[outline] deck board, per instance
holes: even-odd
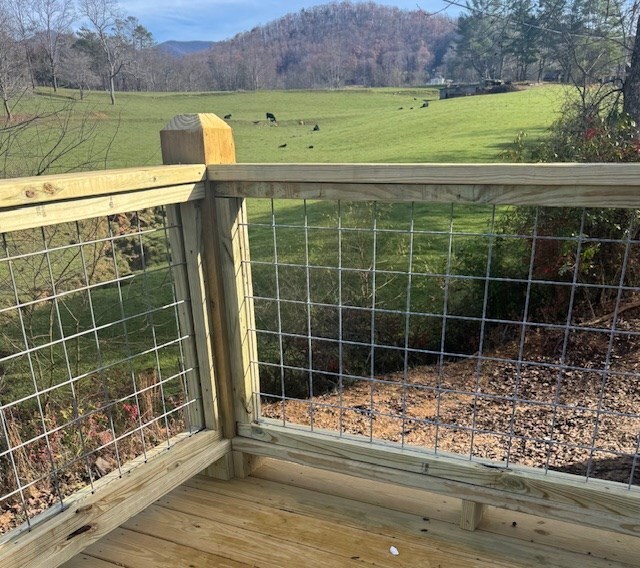
[[[517,527],[505,527],[508,517],[490,516],[480,524],[490,531],[463,531],[457,525],[455,500],[433,496],[414,490],[359,480],[279,462],[267,464],[246,480],[220,481],[198,476],[175,490],[67,563],[62,568],[166,568],[243,567],[247,566],[288,567],[362,566],[441,568],[533,568],[538,567],[624,568],[638,565],[638,548],[635,541],[622,542],[619,535],[602,533],[595,548],[588,547],[589,539],[583,541],[579,552],[558,547],[571,536],[569,529],[553,538],[551,525],[535,533],[546,542],[530,542],[527,524],[522,520]],[[573,527],[575,549],[581,531]],[[398,557],[390,552],[392,545],[399,551]]]
[[[226,558],[190,547],[177,544],[169,540],[131,531],[122,528],[114,531],[86,550],[81,559],[76,558],[63,566],[67,568],[113,568],[113,566],[132,568],[175,568],[179,567],[200,568],[209,568],[213,566],[223,568],[245,568],[252,565]]]
[[[287,496],[294,490],[304,489],[297,499],[302,503],[312,495],[322,494],[322,501],[328,505],[335,496],[348,499],[349,507],[341,510],[341,522],[347,522],[350,516],[362,516],[369,503],[393,512],[407,512],[411,517],[428,517],[432,522],[430,537],[448,540],[467,540],[471,546],[480,551],[487,547],[499,546],[501,550],[516,548],[515,558],[521,557],[521,550],[530,549],[539,557],[549,557],[549,566],[571,566],[562,563],[562,559],[575,561],[577,557],[565,556],[565,552],[580,552],[579,558],[585,556],[582,566],[595,566],[592,556],[632,566],[640,566],[640,538],[538,517],[518,512],[490,507],[480,524],[479,531],[472,533],[457,530],[452,533],[450,524],[458,524],[461,504],[459,499],[427,493],[421,490],[351,477],[323,470],[294,465],[282,466],[282,462],[272,459],[265,461],[260,470],[256,471],[243,493],[253,492],[255,500],[270,492],[270,483],[280,483],[290,486]],[[387,516],[387,525],[402,527],[401,517]],[[189,486],[198,483],[199,476],[188,481]],[[328,506],[321,510],[327,515]],[[604,566],[618,566],[614,563]]]

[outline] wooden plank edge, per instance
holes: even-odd
[[[258,163],[246,164],[212,164],[207,166],[207,180],[215,182],[289,182],[350,183],[428,185],[502,185],[525,186],[531,185],[550,186],[611,186],[640,187],[640,164],[624,163],[548,163],[544,164],[486,163],[413,164],[355,163]]]
[[[469,531],[475,531],[480,523],[485,513],[486,505],[484,504],[466,500],[463,499],[461,505],[461,512],[459,525],[461,529]]]
[[[375,480],[391,482],[475,502],[560,520],[583,524],[635,536],[640,535],[640,517],[637,513],[640,502],[638,493],[620,491],[614,483],[599,482],[579,483],[572,480],[570,475],[535,475],[528,472],[487,467],[479,463],[445,458],[428,454],[319,435],[271,426],[262,427],[239,425],[239,436],[233,439],[233,450],[266,457],[271,457]]]
[[[614,208],[640,208],[640,188],[636,185],[578,185],[574,179],[573,185],[543,184],[518,185],[514,184],[461,184],[387,183],[371,182],[355,183],[291,181],[220,181],[211,183],[215,197],[326,200],[401,202],[425,202],[491,205]]]
[[[0,545],[0,568],[8,568],[19,566],[23,568],[54,568],[67,561],[103,536],[143,510],[162,496],[221,458],[230,451],[230,441],[220,439],[220,433],[212,431],[205,431],[190,435],[183,435],[174,439],[176,443],[168,449],[164,446],[147,453],[146,464],[143,458],[138,458],[123,466],[131,469],[120,477],[116,471],[99,480],[93,493],[88,489],[75,493],[65,511],[35,526],[31,531],[18,534]]]
[[[0,180],[0,209],[60,201],[88,197],[93,197],[131,191],[202,182],[206,179],[206,167],[202,163],[193,165],[169,165],[108,170],[104,171],[30,177]]]
[[[102,216],[118,214],[157,206],[182,203],[202,199],[205,194],[205,183],[200,182],[195,183],[122,193],[37,205],[15,209],[0,210],[0,232],[16,231],[68,222],[73,222]]]

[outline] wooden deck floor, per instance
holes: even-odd
[[[199,476],[174,491],[66,564],[62,568],[194,568],[264,566],[283,567],[379,566],[435,568],[569,567],[592,568],[640,566],[640,539],[540,519],[516,513],[490,509],[476,532],[458,529],[459,501],[405,488],[353,478],[269,460],[251,477],[245,480],[219,481]],[[391,553],[394,546],[399,555]]]

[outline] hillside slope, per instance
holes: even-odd
[[[205,57],[220,90],[291,88],[336,88],[351,85],[374,86],[394,86],[424,84],[440,65],[454,37],[455,22],[444,15],[431,15],[420,9],[410,11],[369,3],[342,2],[313,7],[284,17],[223,42],[215,43]]]

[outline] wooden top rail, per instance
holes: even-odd
[[[203,164],[121,169],[114,170],[0,180],[0,233],[79,220],[203,198],[206,169]]]
[[[92,172],[86,172],[58,175],[17,178],[0,180],[0,209],[89,197],[200,182],[205,179],[205,165],[177,165],[175,166],[160,166],[141,168],[131,168]]]
[[[207,177],[212,183],[216,197],[246,197],[364,201],[370,200],[403,202],[416,201],[454,202],[503,205],[521,205],[640,208],[640,164],[604,164],[324,164],[254,164],[210,165],[207,169]]]

